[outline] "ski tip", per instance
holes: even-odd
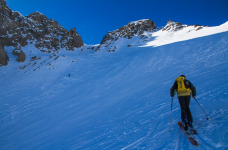
[[[194,138],[190,137],[188,137],[191,143],[195,146],[199,146],[199,144]]]
[[[178,122],[178,125],[181,126],[182,126],[182,122]]]

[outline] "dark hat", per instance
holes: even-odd
[[[180,75],[180,77],[185,77],[186,79],[186,76],[184,75]]]

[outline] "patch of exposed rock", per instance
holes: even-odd
[[[26,57],[25,53],[21,50],[18,56],[17,61],[20,62],[24,62],[26,58]]]
[[[0,43],[0,66],[6,66],[8,64],[9,58],[2,45]]]
[[[13,51],[13,55],[15,56],[19,56],[21,49],[21,47],[16,47]]]

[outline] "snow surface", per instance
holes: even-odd
[[[228,149],[228,55],[228,23],[217,27],[209,27],[187,33],[193,27],[188,27],[173,33],[159,31],[152,34],[148,32],[148,39],[141,39],[137,37],[130,39],[120,39],[113,44],[119,48],[115,53],[107,53],[105,48],[95,53],[87,46],[83,47],[83,51],[79,49],[72,51],[61,50],[57,56],[40,52],[35,46],[31,44],[22,48],[26,55],[26,60],[23,64],[16,62],[17,57],[12,55],[13,47],[4,47],[10,59],[8,66],[0,68],[0,89],[1,93],[0,102],[0,149],[4,150],[25,149],[81,149],[85,150],[112,149],[188,149],[192,150],[217,149],[223,150]],[[180,110],[178,101],[176,97],[174,99],[171,126],[171,132],[169,132],[170,122],[171,99],[169,91],[176,77],[183,74],[193,83],[197,90],[196,98],[210,118],[206,121],[206,116],[197,103],[192,98],[190,106],[194,120],[193,125],[199,134],[193,137],[199,142],[200,146],[196,147],[190,144],[184,135],[179,129],[177,123],[180,119]],[[30,62],[34,55],[41,58]],[[131,47],[126,47],[131,44]]]
[[[160,31],[155,33],[152,37],[156,38],[155,39],[147,43],[143,46],[153,46],[155,47],[169,44],[182,41],[188,40],[201,37],[207,36],[223,32],[227,32],[228,30],[228,20],[227,22],[223,24],[218,27],[201,27],[204,29],[197,30],[198,27],[190,26],[185,26],[185,28],[184,29],[177,32],[177,33],[166,31],[164,31],[160,30]]]

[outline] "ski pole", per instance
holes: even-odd
[[[171,110],[170,121],[170,125],[169,132],[171,132],[170,127],[171,129],[171,121],[172,111],[172,107],[173,99],[172,97],[171,106]]]
[[[209,117],[208,116],[201,106],[195,98],[194,98],[203,111],[206,115],[207,116],[207,120],[209,120]]]

